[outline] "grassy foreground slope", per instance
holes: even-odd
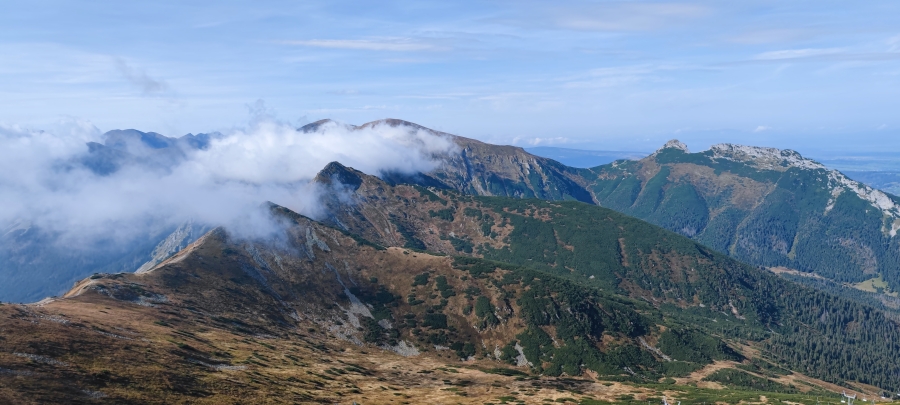
[[[811,395],[830,396],[838,386],[790,372],[762,358],[751,345],[694,328],[678,309],[665,310],[572,280],[523,267],[470,257],[437,255],[396,247],[386,248],[275,206],[271,209],[285,221],[285,231],[264,240],[241,240],[218,228],[149,273],[97,275],[83,281],[63,298],[30,305],[0,305],[0,395],[12,403],[375,403],[436,403],[572,402],[590,404],[613,402],[635,403],[667,397],[699,400],[714,397],[732,403],[760,397],[811,404]]]
[[[682,236],[604,208],[581,203],[469,196],[416,186],[392,185],[335,163],[319,175],[322,185],[342,194],[324,202],[330,214],[320,223],[273,204],[269,207],[284,227],[266,238],[247,240],[218,228],[145,274],[98,274],[80,282],[65,297],[36,304],[0,306],[0,396],[13,402],[218,403],[502,403],[517,402],[644,403],[662,398],[731,403],[786,401],[806,404],[844,389],[871,394],[895,388],[898,325],[877,310],[797,285],[717,253]]]

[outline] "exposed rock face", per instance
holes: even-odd
[[[518,147],[494,145],[434,130],[406,121],[394,119],[385,119],[364,124],[358,127],[347,125],[350,129],[376,128],[383,126],[406,129],[410,131],[423,131],[452,140],[459,148],[451,152],[435,154],[433,158],[438,161],[438,167],[427,173],[412,174],[382,173],[381,177],[390,183],[411,183],[452,189],[469,194],[489,196],[505,196],[521,198],[537,198],[555,200],[577,200],[593,204],[593,199],[580,183],[579,169],[570,168],[552,160],[535,156]],[[329,125],[342,125],[329,120],[322,120],[306,125],[298,130],[306,132],[317,131]]]
[[[775,148],[738,145],[726,143],[711,146],[712,157],[718,159],[727,159],[740,162],[745,162],[753,166],[763,170],[785,170],[790,167],[794,167],[813,170],[818,169],[826,169],[824,165],[807,158],[802,157],[798,152],[788,149],[782,150]]]
[[[672,139],[664,144],[661,148],[656,151],[656,154],[666,149],[672,149],[679,150],[685,153],[690,153],[687,145],[676,139]]]
[[[157,265],[188,246],[210,229],[206,226],[196,224],[192,221],[188,221],[180,226],[168,236],[159,243],[150,254],[150,259],[135,271],[137,273],[143,273],[153,268]]]

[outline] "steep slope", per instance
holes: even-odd
[[[900,194],[900,172],[894,171],[874,171],[844,171],[843,173],[852,179],[866,184],[883,191],[896,195]]]
[[[867,302],[884,301],[887,307],[897,307],[893,292],[900,292],[900,243],[895,236],[900,226],[900,210],[896,198],[850,179],[793,151],[725,144],[717,145],[702,153],[689,153],[685,145],[675,140],[641,161],[620,161],[590,169],[570,168],[549,159],[535,157],[518,148],[491,145],[435,131],[401,120],[380,120],[361,127],[387,126],[415,131],[427,131],[451,138],[461,147],[458,153],[434,156],[441,164],[435,170],[415,176],[400,176],[388,173],[379,176],[390,184],[405,183],[456,190],[469,195],[499,196],[592,202],[650,222],[689,237],[726,254],[757,266],[787,268],[849,285],[864,282],[874,285],[886,283],[888,296],[858,296],[853,292],[846,293]],[[323,125],[338,125],[324,120],[302,128],[306,131],[316,130]],[[840,284],[827,289],[840,292]],[[812,284],[822,284],[812,280],[803,280]]]
[[[640,161],[621,161],[591,169],[583,175],[594,177],[589,188],[600,204],[678,232],[748,263],[770,267],[778,266],[816,274],[835,281],[854,283],[882,276],[892,290],[900,290],[900,245],[896,236],[900,223],[900,209],[897,198],[854,181],[792,151],[722,144],[700,153],[690,153],[683,144],[673,141],[652,155]]]
[[[894,390],[900,328],[877,311],[798,286],[713,252],[681,236],[600,207],[580,203],[467,196],[444,190],[390,184],[335,163],[323,170],[317,180],[336,193],[327,203],[332,213],[326,220],[360,232],[337,229],[272,204],[271,212],[283,221],[284,232],[266,239],[243,240],[222,229],[213,230],[171,258],[140,274],[96,275],[79,283],[64,298],[35,305],[0,305],[0,392],[8,398],[61,402],[174,403],[348,402],[388,403],[390,399],[465,403],[506,402],[525,392],[534,401],[578,395],[582,402],[618,400],[624,395],[649,401],[658,388],[642,386],[672,377],[697,382],[702,379],[744,390],[763,389],[769,397],[801,403],[806,396],[785,394],[811,390],[817,395],[829,395],[820,387],[786,385],[787,367],[845,385],[851,380]],[[731,391],[707,395],[744,401],[760,395]],[[393,246],[392,238],[398,244],[416,240],[437,255]],[[669,385],[670,395],[696,399],[697,390]],[[630,383],[625,385],[554,376],[582,376]],[[475,256],[506,260],[514,264],[486,260]],[[439,252],[467,254],[456,258]]]
[[[352,185],[342,189],[341,197],[325,201],[331,215],[324,220],[383,244],[486,258],[524,266],[581,284],[632,297],[692,318],[691,322],[733,337],[750,341],[783,363],[832,381],[847,379],[884,385],[900,370],[893,360],[900,350],[895,340],[879,337],[898,334],[898,325],[873,308],[790,283],[768,272],[738,262],[686,238],[602,207],[582,203],[467,196],[450,191],[403,185],[392,187],[379,179],[333,163],[319,181],[333,185],[323,178],[353,178]],[[880,370],[867,374],[859,370]],[[847,367],[823,366],[830,363]]]
[[[147,235],[147,239],[124,245],[114,240],[98,240],[87,247],[84,243],[74,247],[60,240],[59,233],[47,231],[26,223],[19,222],[10,225],[7,229],[0,229],[0,297],[6,302],[34,302],[49,296],[61,295],[77,281],[94,273],[135,271],[147,262],[154,260],[154,255],[165,251],[166,241],[178,235],[179,229],[166,229]],[[194,241],[190,239],[180,241],[170,247],[175,248]],[[200,235],[192,233],[194,239]]]
[[[97,275],[81,282],[63,298],[31,306],[1,306],[0,316],[0,392],[7,398],[60,402],[101,400],[119,403],[238,403],[354,400],[379,398],[464,396],[457,400],[478,403],[527,391],[538,400],[573,395],[614,399],[600,385],[588,380],[541,379],[518,385],[510,376],[521,378],[528,372],[575,376],[585,371],[637,381],[655,381],[665,375],[683,375],[715,359],[740,360],[741,356],[713,337],[689,338],[684,345],[698,346],[705,357],[669,361],[645,344],[665,335],[643,314],[649,306],[603,294],[590,288],[517,266],[383,248],[275,206],[271,207],[285,222],[285,234],[269,240],[240,240],[217,228],[157,267],[140,274]],[[468,366],[464,376],[444,365]],[[378,359],[390,360],[395,366],[386,368]],[[522,371],[506,369],[504,365],[521,365]],[[443,381],[425,374],[442,375]]]
[[[535,156],[518,147],[494,145],[433,130],[410,122],[394,119],[384,119],[349,128],[371,128],[382,127],[397,128],[407,131],[423,131],[450,139],[459,147],[458,151],[433,156],[439,163],[438,167],[427,173],[411,176],[394,173],[381,173],[381,177],[392,183],[412,183],[453,189],[469,194],[492,196],[505,196],[521,198],[538,198],[552,200],[573,200],[592,202],[592,197],[580,184],[576,169],[568,167],[550,159]],[[341,125],[329,120],[321,120],[298,129],[305,132],[322,130],[330,125]]]

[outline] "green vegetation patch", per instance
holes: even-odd
[[[438,218],[449,222],[453,222],[454,220],[455,209],[452,207],[444,209],[434,211],[436,210],[429,210],[430,217],[434,218]]]
[[[722,341],[696,330],[684,329],[669,329],[660,335],[658,346],[662,352],[677,360],[702,364],[708,364],[715,360],[725,360],[742,361],[743,357],[728,346]]]
[[[742,371],[734,369],[723,369],[717,371],[703,379],[705,381],[717,382],[731,388],[737,388],[751,390],[772,392],[785,393],[795,393],[800,392],[794,387],[790,387],[765,378],[758,377]]]

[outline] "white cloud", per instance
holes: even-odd
[[[321,39],[282,41],[282,44],[324,48],[358,50],[403,52],[444,50],[447,48],[434,44],[408,38],[379,38],[377,39]]]
[[[183,160],[167,167],[127,164],[109,176],[98,175],[77,163],[89,152],[85,142],[102,140],[99,131],[88,123],[70,122],[51,131],[37,131],[9,125],[0,127],[0,223],[1,230],[11,223],[24,222],[61,234],[65,243],[78,245],[101,238],[110,238],[126,243],[191,219],[201,223],[226,226],[253,234],[271,230],[271,224],[258,214],[258,208],[264,201],[271,201],[310,216],[317,215],[317,188],[308,181],[329,162],[336,161],[370,174],[393,171],[406,173],[431,170],[434,166],[433,154],[454,152],[456,147],[452,141],[429,132],[381,125],[359,128],[333,123],[310,133],[297,132],[292,126],[263,118],[246,128],[233,129],[214,139],[207,150],[184,150]],[[151,159],[155,150],[146,149],[144,158]]]
[[[768,131],[772,130],[773,128],[769,126],[765,126],[762,125],[758,126],[752,131],[756,133]]]

